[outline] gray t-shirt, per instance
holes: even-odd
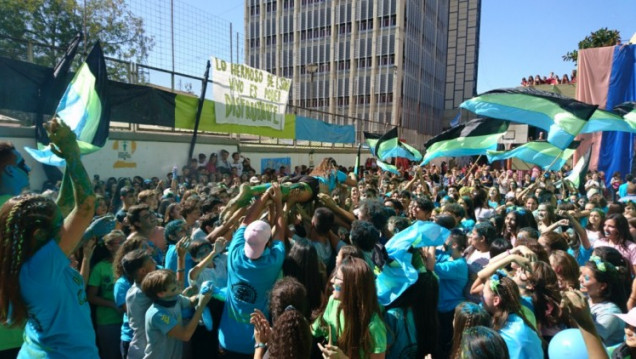
[[[130,328],[133,330],[133,337],[130,343],[127,359],[139,359],[143,358],[146,345],[145,320],[146,311],[151,306],[152,302],[141,290],[135,283],[126,293],[126,302],[127,314]]]

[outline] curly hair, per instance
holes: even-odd
[[[37,195],[22,195],[9,199],[0,209],[0,256],[1,260],[0,269],[0,294],[0,323],[8,323],[12,326],[21,326],[27,318],[27,306],[22,297],[19,276],[22,265],[39,249],[41,245],[35,235],[36,231],[42,231],[42,238],[50,239],[58,236],[59,229],[54,222],[55,215],[59,210],[56,204],[51,200],[45,197]]]
[[[305,316],[296,309],[291,308],[285,310],[274,323],[272,331],[271,337],[268,343],[269,347],[268,352],[271,359],[285,359],[308,358],[310,357],[312,341],[312,337],[309,324]]]
[[[308,304],[306,300],[307,292],[304,286],[296,279],[292,277],[283,277],[275,283],[269,295],[269,310],[273,322],[276,322],[277,318],[282,315],[286,308],[291,305],[303,314],[307,318],[309,318],[309,311]]]

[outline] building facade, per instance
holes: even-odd
[[[450,39],[449,22],[456,17],[458,21],[455,26],[463,25],[459,16],[460,9],[477,0],[398,0],[245,0],[245,58],[247,64],[292,79],[292,87],[288,110],[309,109],[312,117],[339,124],[356,124],[360,131],[380,132],[394,126],[402,126],[401,136],[409,141],[421,141],[442,131],[445,106],[448,92],[449,42],[454,46],[453,69],[458,69],[461,58],[458,54],[468,46],[454,38]],[[465,62],[462,79],[466,79],[466,67],[471,63],[475,65],[472,73],[476,75],[476,44],[472,44],[475,58]],[[449,14],[452,8],[458,14],[454,18]],[[467,85],[463,84],[459,87],[463,92]]]
[[[478,64],[480,17],[481,9],[481,0],[450,0],[449,18],[446,83],[444,111],[444,124],[446,128],[458,112],[458,107],[463,101],[476,95]]]

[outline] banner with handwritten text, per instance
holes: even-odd
[[[284,115],[291,85],[291,80],[283,77],[279,77],[260,69],[253,68],[246,65],[229,63],[219,58],[211,57],[213,98],[216,103],[215,109],[216,123],[231,124],[236,124],[248,126],[268,127],[278,130],[284,130]]]

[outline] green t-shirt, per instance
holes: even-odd
[[[331,296],[326,307],[325,311],[322,316],[322,320],[331,326],[331,331],[335,336],[332,341],[336,342],[337,338],[341,336],[344,330],[345,322],[344,314],[341,310],[339,320],[337,317],[340,301]],[[371,353],[377,354],[385,352],[387,347],[386,330],[385,324],[378,314],[374,314],[369,325],[369,330],[372,340],[372,344]],[[312,333],[314,337],[321,337],[328,338],[329,332],[328,328],[321,325],[321,318],[317,318],[312,325]],[[366,358],[369,356],[361,352],[361,358]],[[338,328],[338,323],[342,324],[340,328]]]
[[[112,263],[108,261],[104,260],[95,265],[90,274],[88,285],[91,286],[98,287],[98,296],[104,299],[114,301],[114,286],[115,282],[113,278]],[[96,306],[96,320],[98,325],[118,324],[122,323],[123,314],[112,308],[101,306]]]

